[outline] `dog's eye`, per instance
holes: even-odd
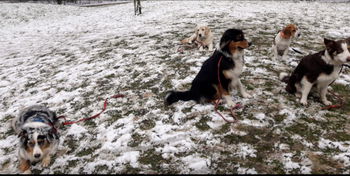
[[[38,142],[39,145],[44,145],[45,141],[43,140],[39,141]]]
[[[28,143],[29,148],[30,147],[34,147],[35,145],[36,144],[32,141]]]

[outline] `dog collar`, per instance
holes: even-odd
[[[233,60],[237,60],[237,59],[237,58],[235,58],[231,55],[226,52],[221,50],[222,49],[218,49],[216,50],[225,56],[225,57],[230,58]],[[241,60],[244,64],[245,63],[244,56],[243,56],[239,59],[238,60]]]
[[[222,49],[218,49],[216,50],[225,56],[225,57],[232,58],[232,54],[231,56],[230,54],[226,52],[221,50]]]

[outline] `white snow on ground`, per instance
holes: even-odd
[[[35,104],[45,104],[59,115],[66,115],[69,121],[93,115],[101,111],[104,99],[118,93],[125,94],[124,98],[110,99],[106,112],[97,119],[60,128],[61,139],[59,149],[48,168],[43,168],[38,164],[33,167],[33,172],[45,174],[138,173],[248,173],[319,173],[314,162],[306,153],[310,151],[318,152],[321,161],[331,158],[338,164],[330,164],[326,173],[345,173],[350,169],[349,154],[349,109],[327,111],[323,110],[317,95],[310,95],[308,107],[301,106],[295,97],[286,93],[284,89],[285,84],[280,82],[278,76],[281,71],[290,73],[302,55],[290,51],[288,60],[272,62],[270,49],[274,35],[286,24],[296,23],[302,31],[302,36],[293,42],[293,46],[309,54],[323,49],[323,37],[338,39],[350,36],[349,15],[350,5],[341,3],[243,1],[142,1],[143,15],[133,16],[133,3],[110,6],[89,8],[71,6],[23,3],[0,3],[0,122],[0,173],[19,173],[17,153],[18,140],[10,125],[11,120],[25,107]],[[244,107],[236,111],[239,121],[234,124],[228,124],[217,115],[212,104],[203,105],[192,102],[179,102],[165,108],[163,98],[168,90],[186,90],[205,60],[210,57],[211,52],[183,48],[179,41],[192,34],[197,23],[207,23],[213,32],[216,46],[224,30],[234,27],[243,29],[249,41],[254,43],[247,51],[242,81],[254,98],[244,99],[234,90],[233,101],[242,103]],[[341,94],[349,90],[350,82],[348,68],[336,83]],[[224,104],[219,110],[229,119],[229,113]]]

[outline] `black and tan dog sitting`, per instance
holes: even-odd
[[[226,103],[230,106],[234,105],[231,94],[232,87],[239,89],[243,97],[251,97],[246,91],[240,80],[240,75],[242,72],[244,64],[244,50],[250,46],[250,43],[245,39],[243,31],[238,29],[228,29],[223,35],[220,41],[220,48],[216,50],[210,58],[205,61],[196,77],[193,81],[190,90],[186,91],[172,91],[168,92],[165,98],[165,104],[169,105],[180,100],[185,101],[193,100],[199,103],[213,102],[212,101],[222,97],[226,100]],[[220,64],[218,68],[218,63]]]
[[[19,168],[22,173],[29,174],[31,173],[30,166],[38,162],[41,162],[42,166],[46,167],[50,164],[51,160],[51,156],[55,154],[59,143],[59,136],[57,132],[56,128],[58,124],[58,120],[55,113],[50,110],[46,107],[41,105],[36,105],[28,107],[20,112],[19,116],[14,119],[12,125],[15,131],[18,135],[20,139],[20,144],[18,152],[20,162],[19,164]]]

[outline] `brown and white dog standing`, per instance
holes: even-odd
[[[320,95],[323,104],[328,105],[332,104],[329,100],[328,102],[326,95],[328,86],[339,77],[340,72],[343,64],[350,62],[349,41],[345,40],[334,41],[328,39],[324,39],[324,43],[326,47],[326,49],[315,54],[309,55],[303,58],[288,79],[285,73],[280,73],[280,78],[284,80],[288,83],[286,87],[287,92],[294,94],[299,97],[301,96],[300,103],[307,106],[307,98],[310,91],[313,86],[316,87]]]
[[[185,101],[193,100],[199,103],[207,103],[222,97],[224,98],[229,106],[234,106],[231,93],[232,89],[234,88],[238,89],[243,97],[248,98],[252,96],[246,92],[246,91],[240,80],[240,76],[243,70],[244,62],[244,50],[250,46],[250,43],[245,39],[243,31],[238,29],[228,29],[223,35],[220,41],[220,48],[214,52],[212,56],[204,62],[199,72],[192,82],[191,90],[185,91],[169,91],[165,98],[165,104],[170,105],[180,100]]]
[[[200,51],[204,51],[204,47],[208,47],[208,50],[211,51],[213,50],[213,38],[214,40],[213,34],[211,30],[208,26],[204,25],[197,25],[197,26],[195,29],[195,30],[194,34],[189,37],[182,40],[181,41],[182,44],[190,44],[194,42],[198,45]]]
[[[52,155],[56,152],[59,142],[59,136],[57,132],[56,127],[54,127],[58,125],[58,120],[55,113],[51,111],[46,107],[42,105],[35,105],[27,108],[21,111],[19,116],[14,119],[12,125],[15,131],[18,135],[20,139],[20,144],[18,152],[20,162],[19,164],[19,168],[21,172],[26,174],[30,174],[31,172],[30,166],[40,161],[43,167],[47,167],[50,163]]]
[[[291,43],[293,38],[300,36],[300,33],[296,25],[292,24],[288,24],[283,30],[278,32],[277,36],[275,38],[274,43],[272,47],[275,59],[286,59],[289,49]]]

